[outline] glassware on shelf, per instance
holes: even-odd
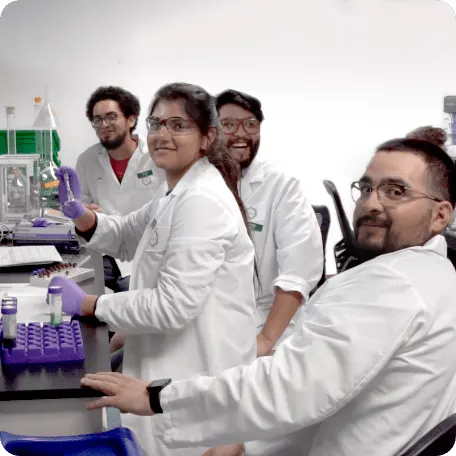
[[[8,202],[9,206],[8,211],[13,212],[22,213],[26,204],[27,181],[25,175],[25,170],[18,167],[12,167],[7,170],[7,184]],[[16,134],[15,119],[16,115],[14,106],[6,106],[7,134],[7,141],[8,155],[16,155],[17,151],[16,142]]]

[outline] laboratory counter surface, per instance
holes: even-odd
[[[91,389],[80,387],[80,380],[87,373],[93,373],[103,371],[110,371],[108,326],[93,318],[76,317],[80,322],[84,346],[85,358],[84,362],[73,362],[55,364],[49,363],[24,367],[3,366],[0,370],[0,401],[28,400],[39,399],[61,399],[99,397],[99,393]],[[61,254],[63,261],[79,263],[91,256],[88,266],[95,269],[95,278],[89,279],[79,284],[86,293],[102,294],[104,290],[103,268],[101,255],[88,249],[82,248],[78,254]],[[13,288],[15,283],[27,283],[32,272],[37,266],[23,266],[11,268],[2,268],[0,274],[0,284],[11,285]]]
[[[80,322],[85,352],[85,360],[81,362],[70,362],[66,363],[23,366],[3,366],[0,372],[0,401],[48,399],[62,399],[100,397],[102,393],[80,386],[80,380],[86,373],[106,372],[111,370],[110,364],[109,351],[108,329],[106,325],[98,322],[93,319],[77,318]]]

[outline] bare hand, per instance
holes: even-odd
[[[206,451],[202,456],[240,456],[244,455],[244,444],[231,444],[212,448]]]
[[[261,357],[271,355],[272,353],[272,349],[274,348],[274,344],[261,333],[260,332],[257,336],[257,357]]]
[[[108,373],[87,374],[81,381],[82,385],[102,392],[108,396],[89,403],[87,409],[92,410],[107,407],[113,407],[119,409],[121,413],[130,413],[141,416],[151,416],[154,414],[150,408],[149,395],[146,388],[149,382],[129,377],[119,373],[108,372]]]
[[[85,205],[87,208],[95,212],[102,212],[102,211],[101,207],[93,203],[91,204]]]

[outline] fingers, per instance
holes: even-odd
[[[96,380],[101,380],[110,381],[112,382],[120,385],[126,383],[124,382],[134,381],[135,379],[133,378],[117,372],[97,372],[99,373],[91,374],[86,374],[85,378],[88,378]]]
[[[82,385],[99,391],[110,396],[114,396],[120,393],[121,389],[118,385],[109,381],[99,380],[95,380],[87,378],[82,378],[81,383]]]
[[[103,397],[103,398],[93,401],[89,402],[87,406],[87,410],[93,410],[108,407],[113,407],[117,408],[115,404],[115,397]]]

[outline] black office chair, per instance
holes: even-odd
[[[413,446],[400,456],[439,456],[447,454],[453,447],[456,439],[456,414],[454,414],[449,417],[440,423],[431,430],[417,442]]]
[[[323,274],[314,291],[320,287],[324,283],[326,279],[326,246],[330,225],[331,221],[330,214],[328,207],[323,205],[314,205],[313,208],[315,212],[318,223],[321,231],[323,248],[324,259],[323,266]]]
[[[336,244],[334,248],[334,252],[336,263],[337,272],[339,273],[356,266],[361,263],[357,257],[353,231],[352,230],[344,209],[342,203],[340,196],[334,183],[328,180],[324,180],[323,183],[325,188],[334,201],[336,212],[341,230],[343,239]]]

